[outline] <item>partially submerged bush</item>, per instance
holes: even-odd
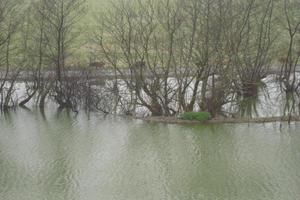
[[[208,112],[185,112],[187,113],[183,113],[179,118],[183,120],[189,120],[204,121],[209,121],[207,120],[211,119],[211,114]]]

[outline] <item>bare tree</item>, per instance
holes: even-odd
[[[14,107],[16,103],[13,97],[14,92],[15,88],[15,82],[19,73],[17,66],[14,66],[13,60],[15,60],[17,56],[18,52],[16,50],[16,44],[14,40],[18,28],[19,22],[20,13],[16,12],[19,7],[19,3],[21,2],[15,1],[1,0],[0,3],[0,63],[1,70],[0,91],[0,95],[1,97],[0,102],[0,106],[1,110],[7,110],[11,107]],[[12,71],[12,67],[14,68]]]
[[[293,0],[283,0],[283,7],[285,19],[284,28],[288,33],[288,47],[286,48],[286,52],[285,57],[282,61],[281,74],[281,79],[284,85],[287,92],[292,92],[297,91],[300,83],[297,81],[296,72],[296,68],[299,62],[300,56],[300,48],[299,44],[300,32],[300,17],[298,13],[300,7],[298,2]]]
[[[53,93],[56,101],[62,108],[67,107],[73,108],[74,101],[70,100],[73,98],[70,96],[73,92],[72,89],[75,90],[74,85],[70,82],[64,80],[64,71],[65,67],[66,59],[70,58],[73,51],[73,48],[79,33],[76,29],[76,24],[80,19],[80,18],[85,12],[85,5],[84,7],[85,0],[41,0],[41,5],[38,10],[41,20],[40,28],[41,27],[40,31],[41,36],[46,42],[46,57],[55,68],[56,72],[56,81]]]

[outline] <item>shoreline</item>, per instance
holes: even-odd
[[[247,124],[251,123],[255,124],[259,123],[260,124],[266,123],[283,122],[299,122],[300,120],[300,116],[282,116],[280,117],[270,117],[250,118],[216,118],[206,121],[198,121],[182,120],[175,117],[155,117],[137,118],[135,119],[139,119],[145,122],[152,123],[177,124],[189,125],[213,124],[243,124],[247,123]]]

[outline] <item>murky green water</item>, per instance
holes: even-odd
[[[54,112],[47,113],[45,118],[40,113],[21,110],[16,112],[0,116],[0,200],[140,200],[273,200],[295,200],[300,198],[300,124],[284,125],[280,131],[279,124],[251,125],[183,126],[178,125],[148,124],[136,120],[116,118],[105,118],[94,115],[88,116],[81,114],[77,117],[63,113],[59,115]]]

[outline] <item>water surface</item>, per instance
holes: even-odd
[[[196,126],[168,125],[164,124],[150,124],[126,118],[105,117],[95,114],[87,115],[82,113],[77,116],[65,112],[58,114],[54,111],[48,111],[45,116],[35,111],[18,110],[7,114],[0,114],[0,199],[7,200],[153,200],[280,200],[291,200],[300,199],[300,124],[296,123],[291,125],[283,124],[281,129],[279,123],[259,124]]]

